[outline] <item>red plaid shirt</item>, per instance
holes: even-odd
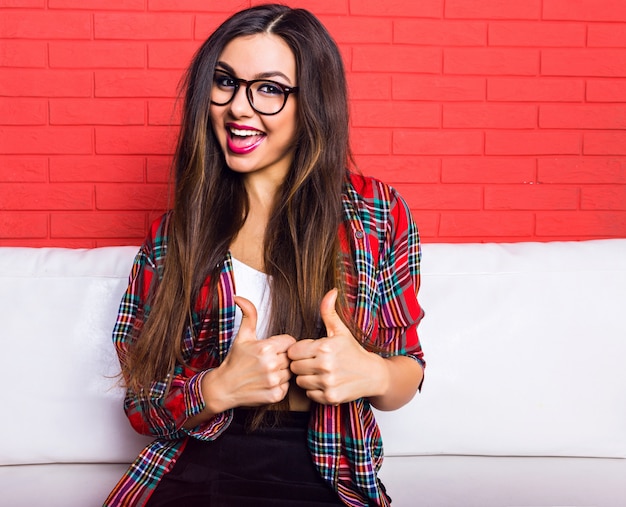
[[[424,365],[416,327],[424,314],[417,300],[420,254],[419,236],[408,207],[395,190],[379,181],[352,175],[343,192],[343,224],[339,232],[343,251],[353,257],[356,276],[347,280],[350,303],[356,323],[363,330],[365,338],[382,356],[407,355]],[[205,371],[219,366],[228,353],[233,337],[235,309],[231,257],[227,255],[218,283],[219,301],[219,323],[215,327],[204,314],[208,281],[200,295],[193,318],[193,329],[188,329],[183,340],[183,356],[190,366],[204,370],[199,373],[178,364],[171,377],[153,383],[145,393],[127,392],[124,407],[131,424],[139,433],[154,436],[155,440],[144,449],[105,501],[105,507],[144,505],[162,476],[172,468],[189,437],[207,440],[217,439],[232,421],[232,410],[218,414],[209,421],[189,430],[182,427],[186,420],[202,411],[205,406],[201,391],[201,381]],[[314,462],[322,477],[331,484],[345,504],[351,506],[389,506],[390,499],[377,476],[383,457],[382,439],[368,400],[359,399],[336,407],[313,404],[308,433],[308,444]],[[128,288],[122,300],[113,336],[118,353],[123,354],[129,345],[132,329],[140,315],[148,315],[149,311],[145,302],[151,284],[160,278],[167,247],[168,214],[154,223],[149,236],[135,258]]]

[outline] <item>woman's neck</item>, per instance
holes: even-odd
[[[234,257],[257,270],[264,272],[264,243],[265,233],[270,216],[274,208],[275,199],[280,185],[268,178],[258,177],[260,175],[246,175],[244,182],[248,196],[249,208],[248,215],[242,227],[230,245],[231,252]]]

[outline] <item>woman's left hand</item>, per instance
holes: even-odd
[[[315,340],[303,339],[292,345],[287,352],[291,362],[290,366],[292,373],[296,375],[297,385],[306,391],[307,397],[320,404],[334,405],[355,400],[359,398],[380,396],[386,392],[389,384],[389,372],[383,358],[364,349],[340,318],[335,309],[337,290],[333,289],[323,297],[320,307],[321,315],[327,331],[327,336]]]

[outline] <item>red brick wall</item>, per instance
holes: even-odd
[[[538,241],[626,237],[626,0],[298,0],[291,4],[308,8],[321,17],[339,43],[346,60],[352,100],[352,141],[359,165],[365,173],[376,175],[398,187],[413,208],[425,242],[491,241]],[[167,205],[169,159],[177,129],[174,108],[177,83],[195,48],[226,15],[251,2],[221,0],[0,0],[0,245],[88,247],[140,243],[149,221]]]

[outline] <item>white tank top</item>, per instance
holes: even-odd
[[[268,330],[271,300],[270,297],[270,276],[247,265],[231,256],[233,269],[233,274],[235,286],[235,294],[245,298],[252,302],[257,310],[257,339],[264,339],[268,337]],[[234,337],[236,335],[241,325],[242,317],[242,313],[237,305],[235,315]]]

